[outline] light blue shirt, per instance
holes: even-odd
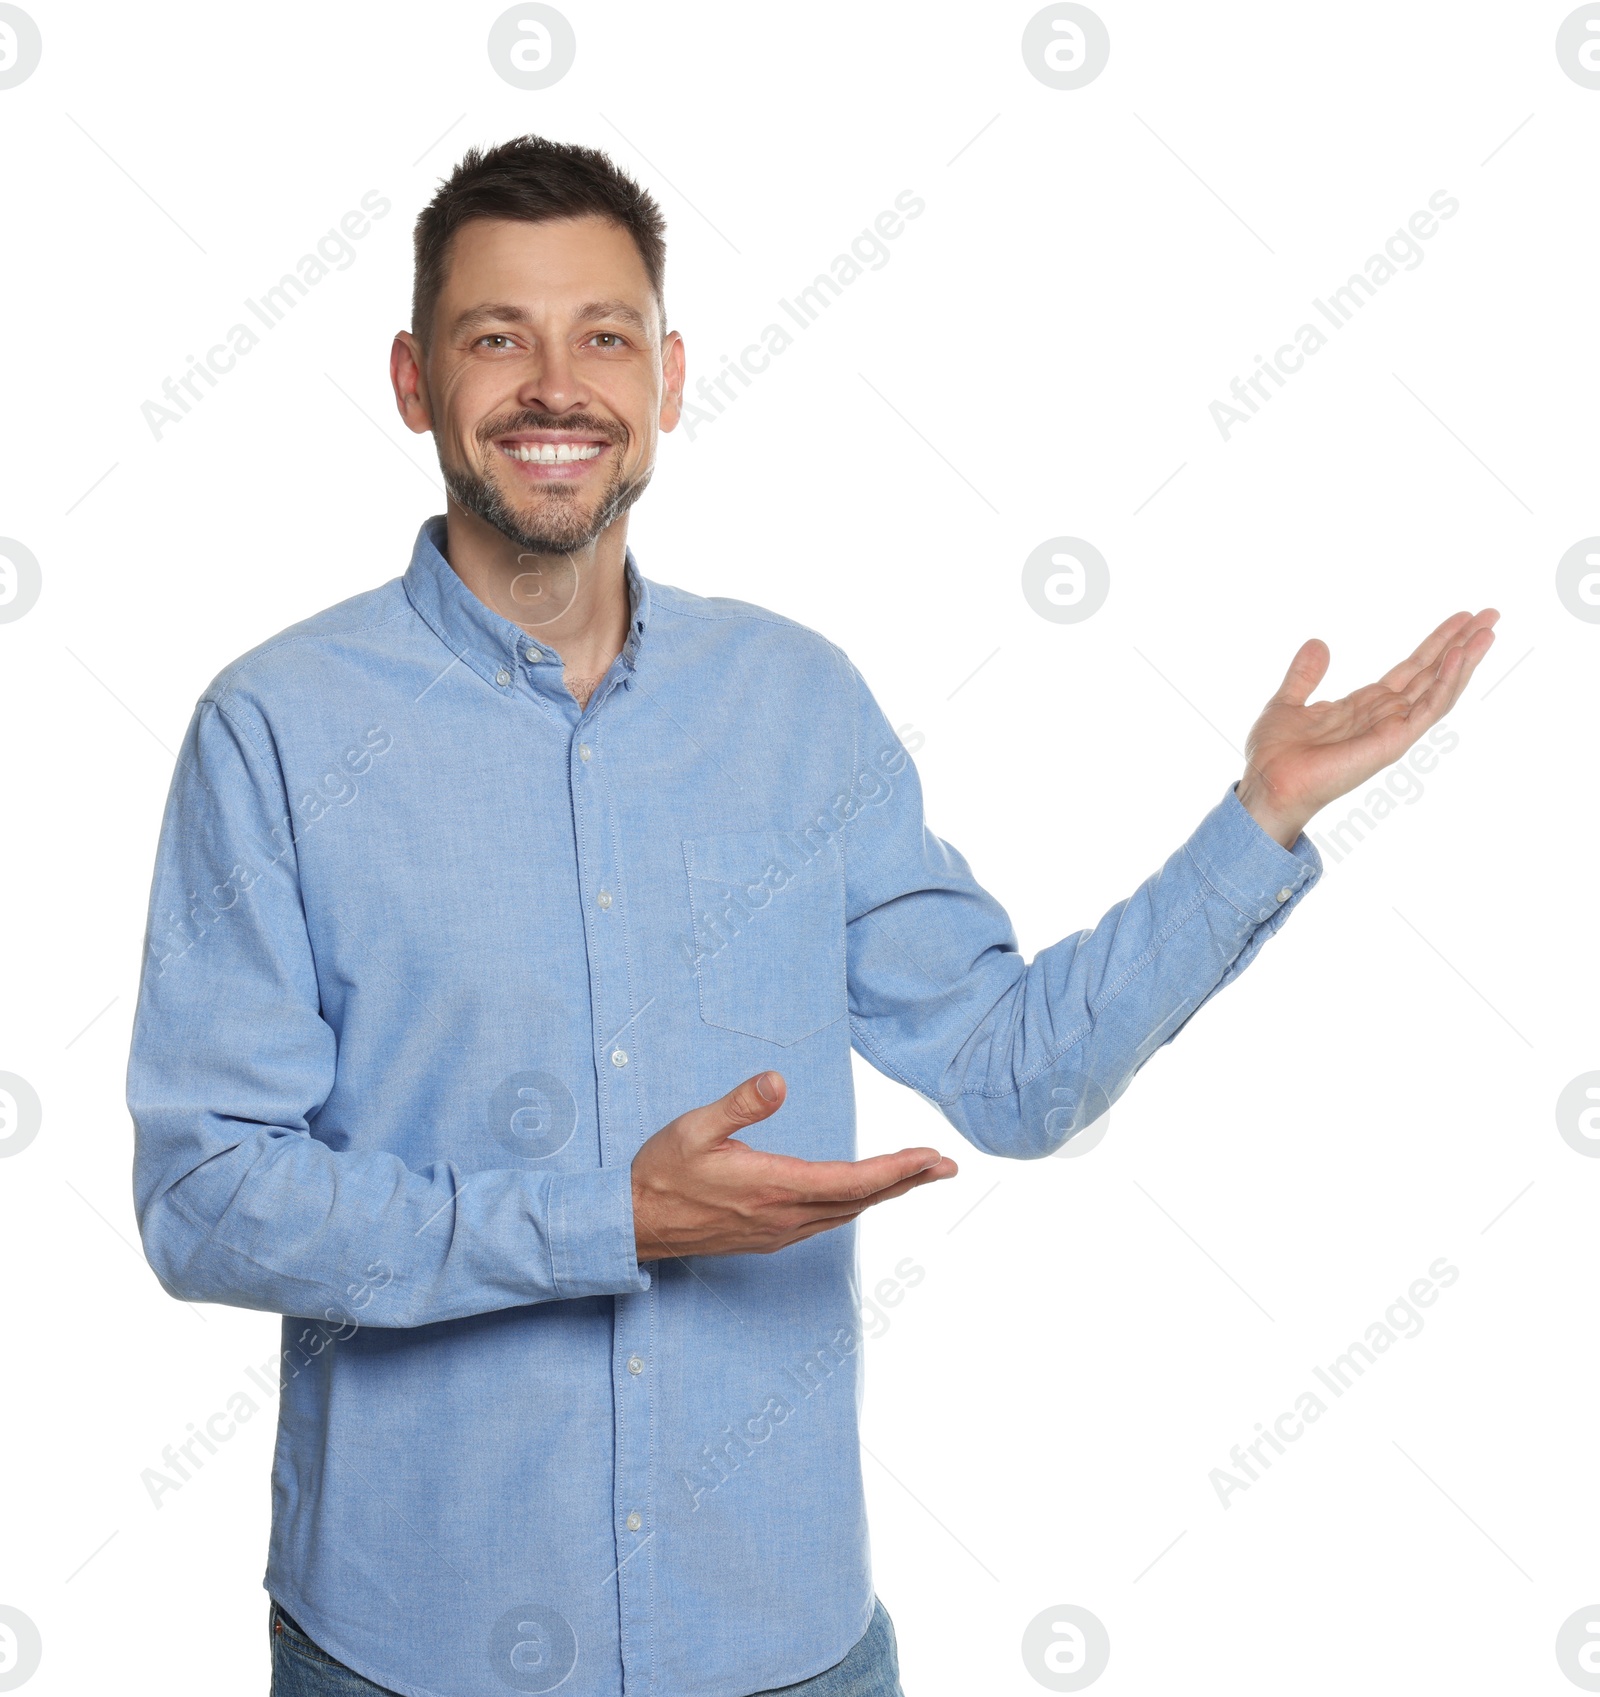
[[[853,1225],[770,1254],[636,1262],[628,1163],[655,1130],[768,1066],[789,1083],[783,1110],[743,1134],[752,1145],[814,1160],[856,1158],[851,1050],[923,1095],[978,1149],[1021,1160],[1048,1156],[1113,1103],[1141,1065],[1248,964],[1322,871],[1307,838],[1284,850],[1226,790],[1182,847],[1099,923],[1023,960],[1005,911],[925,822],[916,769],[847,655],[815,632],[761,608],[646,581],[629,553],[630,628],[624,650],[580,711],[555,653],[475,598],[447,564],[442,516],[424,522],[405,574],[284,631],[226,668],[202,695],[185,738],[162,829],[129,1073],[138,1217],[149,1262],[174,1297],[285,1314],[267,1589],[324,1649],[372,1681],[416,1697],[489,1697],[561,1687],[565,1697],[734,1697],[807,1678],[840,1660],[865,1631],[874,1605],[858,1446],[863,1317]]]

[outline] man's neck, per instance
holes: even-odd
[[[457,576],[482,602],[561,655],[568,689],[583,706],[624,645],[631,611],[625,573],[627,514],[614,521],[594,542],[570,554],[537,554],[523,551],[494,528],[450,499],[447,505],[446,558]]]

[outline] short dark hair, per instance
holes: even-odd
[[[654,198],[599,150],[527,134],[485,150],[470,147],[418,217],[414,229],[414,273],[411,332],[426,345],[446,273],[452,237],[467,221],[480,218],[518,219],[533,222],[588,215],[606,217],[633,238],[657,301],[664,336],[665,221]]]

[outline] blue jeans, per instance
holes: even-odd
[[[750,1697],[905,1697],[899,1679],[896,1639],[892,1622],[882,1604],[875,1599],[874,1612],[865,1634],[837,1665],[797,1684],[752,1693]],[[275,1602],[270,1612],[272,1672],[271,1697],[393,1697],[390,1693],[339,1663],[313,1643]]]

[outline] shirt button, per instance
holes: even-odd
[[[642,1517],[636,1510],[628,1515],[626,1523],[627,1529],[632,1532],[638,1532],[642,1526]]]
[[[610,1059],[614,1066],[620,1068],[628,1065],[628,1054],[620,1047],[612,1051]]]
[[[1277,893],[1276,899],[1279,904],[1286,902],[1290,899],[1293,892],[1289,887],[1285,887]]]
[[[635,1375],[642,1373],[644,1366],[643,1360],[637,1355],[633,1355],[628,1358],[626,1365],[629,1372]]]
[[[613,899],[611,893],[607,890],[603,889],[599,891],[597,899],[599,905],[602,910],[608,910],[611,908]]]
[[[586,763],[591,759],[591,750],[588,744],[579,744],[579,751],[580,760]]]
[[[530,662],[537,662],[541,657],[538,650],[531,648],[525,652],[525,658]]]
[[[496,673],[496,683],[503,687],[509,684],[511,680],[511,675],[508,669],[502,668]]]

